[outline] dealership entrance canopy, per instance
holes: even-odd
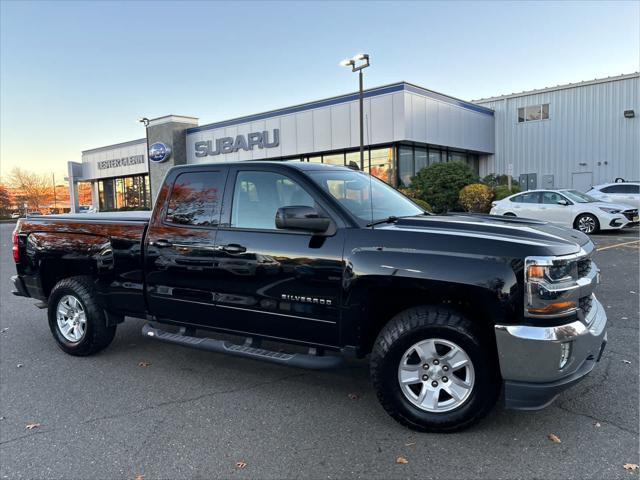
[[[407,186],[417,171],[436,162],[464,161],[480,175],[510,173],[527,188],[568,188],[588,189],[590,185],[612,181],[619,176],[634,181],[640,177],[639,73],[634,73],[468,102],[405,82],[364,90],[364,163],[360,163],[358,94],[354,93],[204,125],[193,117],[170,115],[148,120],[147,138],[83,151],[82,162],[69,162],[69,175],[73,204],[77,208],[77,182],[92,182],[92,206],[101,211],[149,208],[168,169],[174,165],[233,160],[282,159],[356,166],[395,186]]]

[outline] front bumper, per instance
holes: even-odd
[[[592,308],[585,317],[564,325],[547,327],[496,325],[495,330],[501,373],[505,383],[505,403],[507,408],[526,410],[534,410],[543,408],[552,402],[558,394],[584,378],[594,367],[599,360],[607,340],[606,329],[607,318],[603,307],[594,295]],[[560,368],[563,350],[565,354],[570,347],[567,363]]]

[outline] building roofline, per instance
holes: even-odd
[[[635,78],[640,78],[640,71],[627,74],[623,74],[616,76],[612,76],[604,78],[598,78],[591,80],[583,81],[575,83],[571,83],[538,89],[531,90],[497,96],[482,98],[471,101],[476,104],[518,97],[538,94],[543,93],[574,88],[591,85],[617,81]]]
[[[187,129],[187,134],[208,130],[222,128],[243,123],[262,120],[270,118],[333,105],[355,101],[360,97],[358,91],[287,107],[271,110],[264,112],[212,123]],[[401,91],[407,91],[415,93],[481,113],[493,116],[493,110],[479,105],[421,87],[407,82],[403,81],[364,90],[364,98],[368,98]]]
[[[108,150],[115,148],[119,148],[123,147],[136,145],[142,143],[146,144],[146,138],[138,139],[119,143],[101,147],[81,151],[82,154],[89,153],[93,153],[101,151]]]

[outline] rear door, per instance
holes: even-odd
[[[536,191],[537,192],[526,192],[512,198],[513,206],[513,210],[518,217],[538,219],[541,217],[542,210],[539,208],[541,207],[540,192]]]
[[[214,326],[216,322],[214,309],[216,285],[214,275],[215,243],[227,170],[221,169],[185,170],[166,180],[171,182],[168,198],[159,212],[155,212],[147,233],[145,257],[147,298],[150,312],[160,318],[198,325]]]
[[[625,204],[636,207],[640,206],[640,187],[634,184],[621,183],[612,185],[602,188],[601,191],[606,194],[606,200],[615,203]]]
[[[320,236],[305,232],[276,229],[275,223],[276,209],[287,206],[312,206],[323,215],[332,218],[338,227],[341,223],[340,219],[313,186],[298,172],[266,165],[262,167],[253,164],[246,167],[238,166],[230,172],[225,197],[223,220],[217,233],[216,260],[217,315],[221,326],[230,330],[325,345],[337,345],[343,272],[342,252],[344,241],[344,228],[337,228],[332,236]]]

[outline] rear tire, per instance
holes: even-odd
[[[94,354],[107,347],[112,341],[116,332],[116,326],[107,326],[104,311],[100,308],[95,300],[95,291],[92,278],[83,276],[77,276],[64,279],[58,282],[53,288],[49,296],[48,305],[48,319],[51,332],[59,347],[66,353],[76,356],[86,356]]]
[[[574,228],[586,234],[593,234],[598,232],[600,228],[599,221],[594,215],[590,214],[580,214],[576,219],[574,223]]]
[[[494,340],[474,323],[453,311],[439,307],[428,306],[411,308],[396,315],[380,332],[375,342],[370,363],[372,381],[383,408],[398,422],[414,430],[426,432],[451,432],[467,428],[485,416],[495,406],[501,387],[501,381]],[[404,370],[408,367],[417,373],[417,379],[404,379]],[[463,384],[461,394],[449,395],[447,388]],[[452,346],[464,355],[454,361],[450,354],[455,350],[443,351]],[[411,360],[417,346],[422,353],[428,350],[433,354],[418,355],[418,360]],[[468,367],[455,367],[466,359]],[[464,378],[457,373],[466,368]],[[420,347],[434,344],[434,349]]]

